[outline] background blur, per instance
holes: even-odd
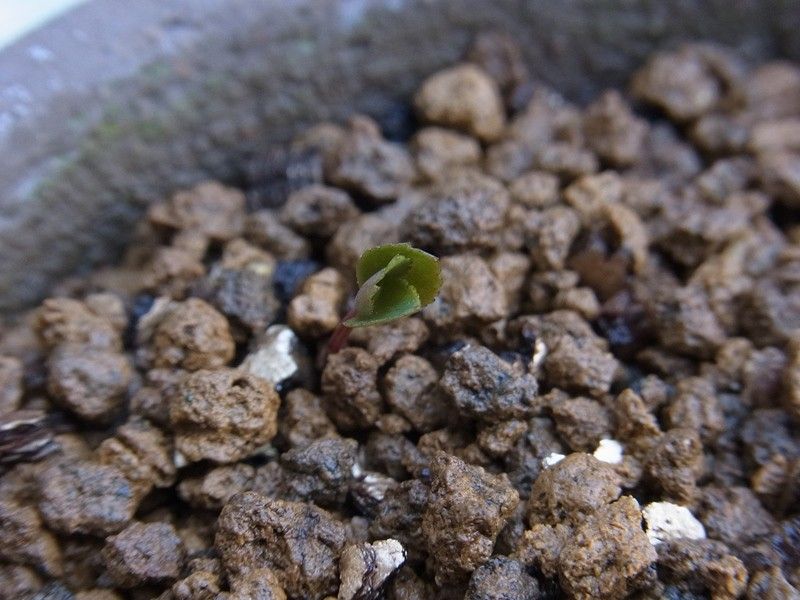
[[[798,0],[558,0],[137,0],[0,0],[0,310],[15,310],[40,299],[54,280],[114,259],[146,205],[207,177],[242,186],[253,179],[279,179],[286,170],[276,146],[306,124],[363,112],[376,118],[388,136],[401,135],[407,123],[408,96],[424,77],[459,58],[478,31],[503,30],[519,40],[533,75],[578,103],[586,103],[607,87],[621,86],[651,51],[698,39],[734,46],[739,54],[757,61],[779,56],[800,59],[800,13]]]
[[[85,0],[0,0],[0,48],[6,46],[41,24],[57,16],[66,10],[83,2]]]

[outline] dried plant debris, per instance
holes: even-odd
[[[275,186],[273,208],[248,213],[245,198],[262,192],[205,182],[151,205],[121,263],[70,281],[30,313],[0,326],[0,598],[102,600],[329,600],[762,599],[800,598],[800,142],[800,66],[785,61],[754,65],[719,47],[694,43],[647,58],[626,90],[607,90],[579,107],[531,76],[520,47],[504,32],[481,34],[462,62],[425,79],[409,104],[421,126],[407,144],[386,140],[375,121],[361,115],[344,124],[323,123],[299,134],[282,153],[308,166],[295,186]],[[338,353],[325,349],[341,321],[357,327]]]
[[[65,421],[56,414],[50,414],[37,410],[24,410],[10,412],[0,416],[0,465],[8,465],[18,462],[35,461],[57,450],[58,446],[55,440],[55,434],[59,428],[66,426]]]

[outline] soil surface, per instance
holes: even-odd
[[[39,308],[0,330],[0,599],[165,600],[325,599],[353,600],[756,599],[800,598],[800,67],[789,63],[749,64],[725,48],[696,44],[650,57],[624,91],[610,90],[580,107],[530,77],[515,41],[499,33],[480,35],[462,62],[427,78],[411,101],[419,127],[405,140],[387,139],[368,116],[314,126],[286,147],[291,168],[280,176],[285,202],[277,208],[249,210],[260,191],[206,182],[151,207],[121,263],[63,283]],[[352,332],[348,348],[326,357],[325,344],[354,296],[354,266],[363,249],[405,240],[440,256],[444,282],[438,299],[414,317]]]

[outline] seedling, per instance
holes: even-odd
[[[361,255],[356,268],[356,273],[359,289],[355,297],[353,308],[347,313],[332,335],[328,347],[329,353],[336,353],[343,347],[353,328],[382,324],[416,313],[435,299],[441,285],[441,272],[438,258],[406,243],[382,245],[368,249]]]

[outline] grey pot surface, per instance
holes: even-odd
[[[355,112],[369,112],[391,133],[400,134],[407,117],[407,98],[421,78],[461,56],[476,32],[493,28],[507,31],[521,42],[534,75],[572,98],[584,102],[606,87],[622,85],[650,51],[701,38],[731,45],[752,58],[800,57],[800,9],[796,0],[538,0],[90,0],[0,52],[0,311],[14,311],[40,299],[56,279],[115,259],[145,207],[180,187],[211,177],[235,183],[247,180],[247,164],[281,173],[281,156],[269,150],[306,124],[322,119],[341,119]]]

